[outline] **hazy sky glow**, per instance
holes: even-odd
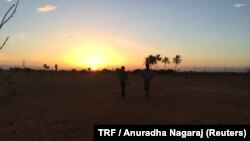
[[[0,65],[6,65],[21,66],[23,58],[28,66],[36,66],[41,67],[45,63],[53,67],[55,63],[64,68],[83,68],[90,67],[100,69],[108,66],[113,68],[124,65],[129,69],[142,68],[144,58],[150,54],[160,54],[168,57],[172,59],[176,54],[180,54],[183,59],[183,63],[180,67],[244,67],[250,64],[250,4],[248,0],[21,0],[17,12],[7,25],[6,24],[0,34],[0,45],[6,36],[10,35],[10,40],[0,52]],[[3,17],[4,13],[16,0],[0,0],[0,18]],[[168,68],[174,68],[172,63]]]

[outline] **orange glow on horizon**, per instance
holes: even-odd
[[[94,71],[103,69],[110,65],[114,66],[118,65],[118,66],[123,63],[123,56],[122,56],[111,48],[106,47],[103,45],[98,44],[94,43],[89,43],[85,44],[81,43],[83,44],[75,45],[77,46],[70,50],[66,58],[65,56],[65,62],[73,66],[86,68],[90,67]]]

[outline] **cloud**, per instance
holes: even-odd
[[[5,0],[8,2],[12,2],[14,0]]]
[[[52,11],[56,9],[58,7],[55,6],[48,5],[44,6],[38,7],[36,13],[44,13]]]
[[[238,3],[233,5],[235,8],[239,8],[246,7],[248,5],[244,3]]]

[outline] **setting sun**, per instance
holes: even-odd
[[[93,43],[82,43],[78,45],[72,50],[70,50],[68,56],[64,59],[67,59],[64,61],[68,62],[68,64],[73,66],[85,68],[89,68],[89,67],[93,70],[100,70],[107,67],[108,65],[114,66],[118,65],[122,63],[122,56],[121,56],[116,52],[112,49],[104,45]]]
[[[84,60],[89,66],[92,70],[96,70],[100,68],[101,64],[103,64],[105,60],[106,59],[102,56],[86,56],[85,60]]]

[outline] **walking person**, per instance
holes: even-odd
[[[146,64],[146,68],[143,72],[144,84],[144,89],[146,93],[146,97],[150,96],[149,95],[150,82],[153,77],[153,72],[151,69],[150,71],[149,64]]]
[[[121,97],[124,98],[125,96],[126,83],[127,84],[129,84],[129,81],[127,71],[126,73],[125,68],[126,67],[122,66],[120,72],[119,70],[118,78],[120,82],[121,92]]]

